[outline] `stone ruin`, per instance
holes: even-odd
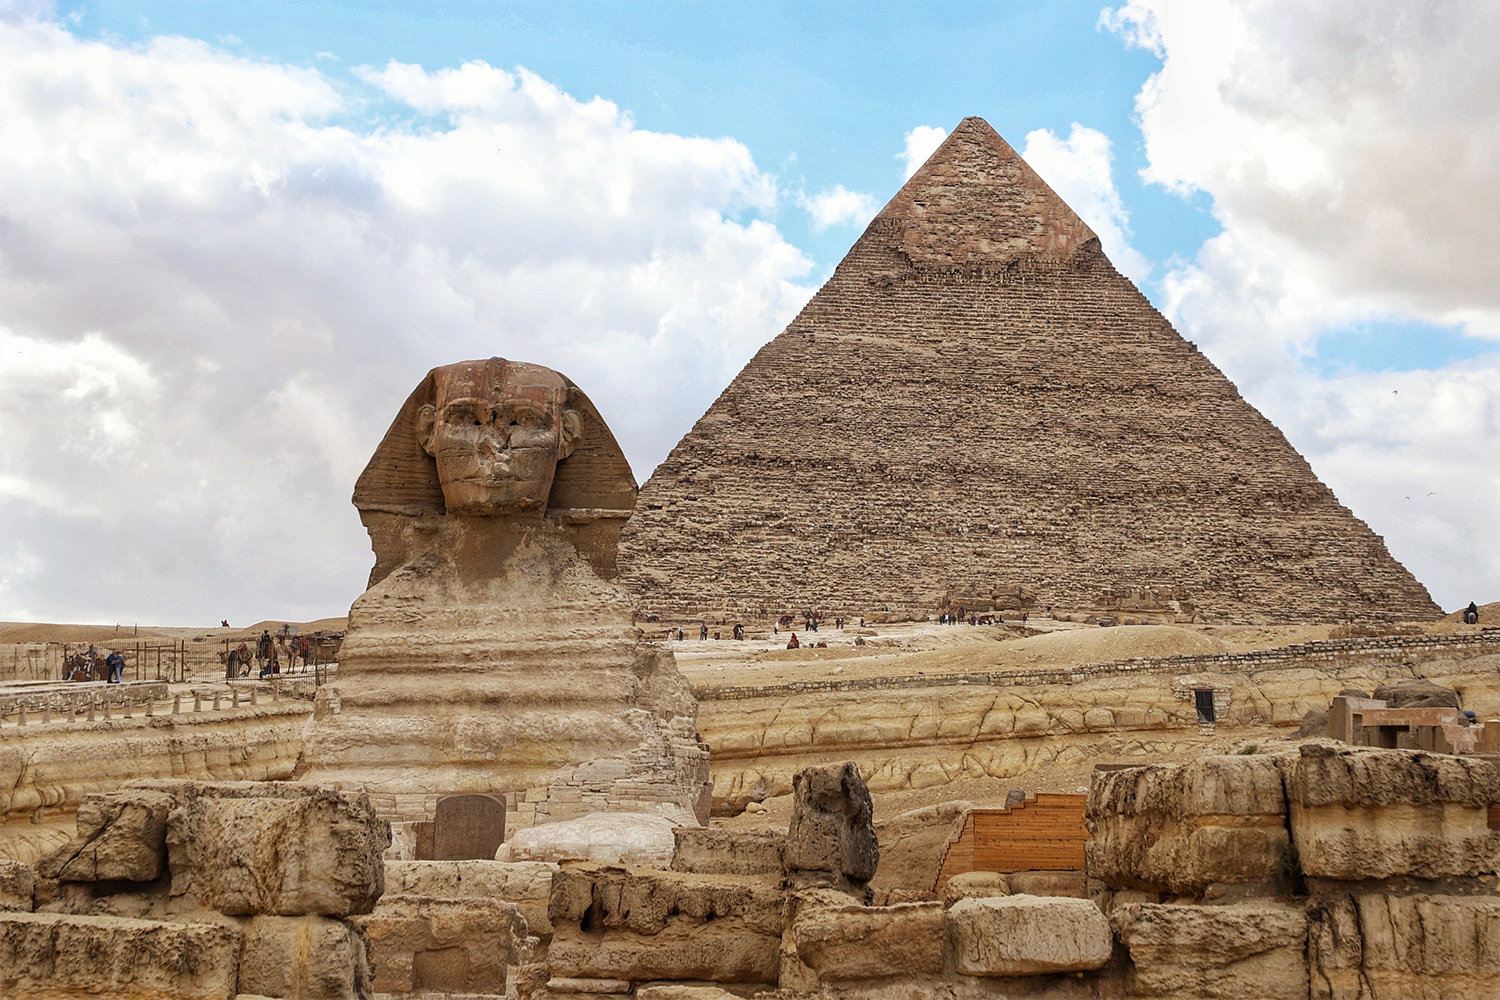
[[[887,204],[803,311],[752,359],[651,476],[620,542],[621,579],[662,619],[758,615],[804,608],[859,615],[882,611],[923,618],[966,592],[994,603],[1080,609],[1139,609],[1155,620],[1278,621],[1434,620],[1442,615],[1425,590],[1388,552],[1382,540],[1342,505],[1274,426],[1109,263],[1094,233],[983,120],[968,117]]]
[[[91,795],[80,804],[76,838],[33,868],[16,862],[0,862],[0,996],[153,998],[308,997],[366,997],[371,993],[372,968],[361,917],[372,912],[385,887],[382,855],[390,842],[389,824],[377,817],[367,798],[289,782],[209,784],[180,781],[142,781],[111,793]]]
[[[391,834],[366,797],[295,783],[147,781],[84,800],[74,840],[36,866],[0,862],[0,996],[358,998],[451,995],[522,1000],[725,1000],[773,991],[786,1000],[862,1000],[937,995],[963,1000],[1118,996],[1250,1000],[1435,996],[1484,999],[1500,993],[1500,781],[1493,760],[1311,742],[1278,753],[1204,757],[1188,764],[1127,767],[1096,772],[1089,795],[1081,887],[1062,893],[976,872],[951,879],[940,895],[870,906],[869,880],[880,854],[868,791],[852,763],[817,766],[798,773],[793,815],[786,835],[682,826],[669,868],[590,863],[381,861]]]
[[[376,553],[369,588],[352,606],[336,684],[322,688],[297,777],[367,791],[380,813],[395,821],[396,855],[412,859],[427,840],[440,797],[460,792],[505,796],[505,824],[513,829],[601,812],[660,814],[680,823],[706,822],[709,802],[708,751],[695,735],[696,703],[669,651],[642,642],[632,597],[613,581],[616,538],[634,503],[636,486],[615,439],[589,399],[565,377],[546,368],[496,358],[438,367],[412,392],[356,485],[354,498]]]

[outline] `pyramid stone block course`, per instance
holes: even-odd
[[[1421,584],[1391,557],[1381,539],[1339,502],[1276,428],[1108,262],[1094,234],[984,120],[969,117],[876,217],[824,286],[782,334],[761,349],[654,473],[624,531],[619,557],[622,581],[640,595],[643,611],[671,619],[819,608],[827,612],[932,614],[954,594],[997,594],[1020,587],[1040,606],[1095,609],[1134,591],[1218,621],[1344,621],[1436,618],[1441,614]]]

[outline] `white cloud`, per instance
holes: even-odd
[[[1074,123],[1066,141],[1049,130],[1039,129],[1028,134],[1022,156],[1038,173],[1098,235],[1105,253],[1120,271],[1138,283],[1143,282],[1151,267],[1144,256],[1130,246],[1129,216],[1112,176],[1113,158],[1111,139],[1099,131]]]
[[[942,143],[948,134],[943,128],[936,126],[919,125],[907,132],[904,139],[905,143],[904,150],[896,156],[904,162],[904,178],[909,179]]]
[[[1102,23],[1164,60],[1136,98],[1148,162],[1143,178],[1182,193],[1207,192],[1224,231],[1163,279],[1167,312],[1283,430],[1348,506],[1367,520],[1446,607],[1500,596],[1500,523],[1492,516],[1500,493],[1500,450],[1493,448],[1500,408],[1500,354],[1439,369],[1321,379],[1298,364],[1325,331],[1356,321],[1384,320],[1462,326],[1471,336],[1500,339],[1500,256],[1493,252],[1500,216],[1500,74],[1500,7],[1488,3],[1392,4],[1135,0],[1102,16]]]
[[[798,202],[812,217],[814,230],[820,233],[835,226],[861,226],[867,224],[875,215],[877,211],[872,194],[847,190],[841,185],[836,185],[809,198],[805,194],[799,195]]]
[[[81,40],[54,24],[23,19],[0,27],[0,191],[0,581],[0,616],[181,622],[338,614],[361,589],[372,557],[348,498],[356,475],[406,395],[430,366],[498,354],[558,367],[593,396],[643,479],[740,366],[806,302],[809,261],[753,212],[775,206],[777,189],[738,142],[645,132],[607,100],[579,101],[529,73],[475,63],[435,72],[397,63],[365,72],[371,85],[414,109],[414,121],[362,133],[344,125],[369,95],[347,93],[317,71],[242,58],[197,41],[162,37],[136,47]]]

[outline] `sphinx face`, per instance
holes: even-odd
[[[499,367],[485,364],[482,371],[465,364],[437,370],[436,402],[422,407],[418,417],[418,432],[423,448],[435,459],[447,513],[484,516],[539,514],[545,512],[558,462],[573,452],[582,426],[579,414],[564,407],[565,391],[556,374],[528,366]],[[537,384],[536,372],[547,372],[558,384]]]

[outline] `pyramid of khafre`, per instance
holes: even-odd
[[[1422,585],[1389,554],[1381,538],[1345,508],[1273,425],[1110,264],[1094,234],[986,122],[967,118],[877,216],[827,282],[783,333],[760,350],[645,484],[619,550],[622,580],[639,595],[644,611],[668,618],[761,614],[818,607],[826,612],[929,614],[967,597],[1001,607],[1191,609],[1208,621],[1433,619],[1441,614]]]

